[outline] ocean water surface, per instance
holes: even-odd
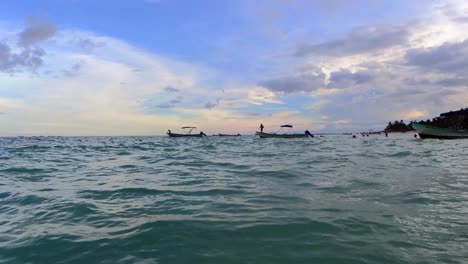
[[[0,138],[0,263],[468,263],[468,140],[420,140],[408,135],[376,136],[352,138],[343,134],[305,139],[260,139],[252,136],[236,137],[179,138],[157,137],[48,137]]]

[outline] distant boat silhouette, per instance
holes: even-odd
[[[271,133],[261,132],[257,132],[254,134],[258,136],[261,138],[300,138],[315,137],[307,130],[303,133],[291,133],[291,131],[293,127],[292,125],[283,125],[279,127],[282,128],[277,132],[282,132],[281,130],[284,128],[288,128],[290,129],[285,132],[281,133]]]
[[[170,137],[203,137],[207,135],[201,131],[200,133],[196,134],[192,134],[192,131],[198,128],[195,127],[187,126],[180,128],[185,132],[183,133],[172,133],[171,130],[168,130],[167,135]]]

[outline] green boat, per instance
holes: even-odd
[[[282,131],[280,131],[277,133],[255,132],[257,133],[254,134],[258,136],[261,138],[300,138],[315,137],[307,130],[303,133],[290,133],[290,132],[293,127],[292,125],[282,125],[280,130],[284,128],[289,128],[289,130],[287,132],[283,133],[278,133]]]
[[[468,131],[464,130],[456,130],[448,128],[442,128],[416,123],[411,123],[412,126],[416,131],[419,135],[421,139],[429,138],[442,139],[456,139],[467,138],[468,140]]]

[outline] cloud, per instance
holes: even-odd
[[[468,68],[468,38],[465,41],[456,43],[446,43],[440,46],[429,48],[418,48],[407,50],[406,59],[408,65],[418,66],[426,69],[430,69],[449,72],[456,71],[461,71],[465,72]]]
[[[48,39],[55,35],[56,31],[56,27],[53,23],[46,21],[41,21],[40,19],[33,17],[28,18],[26,24],[26,28],[19,34],[19,38],[18,45],[25,47],[29,47],[40,42]]]
[[[31,71],[37,74],[37,69],[43,65],[43,58],[46,54],[45,50],[39,47],[35,46],[35,44],[50,38],[54,35],[56,31],[55,27],[52,23],[40,20],[33,17],[27,19],[26,27],[18,34],[18,42],[19,48],[10,45],[5,42],[0,42],[0,72],[14,73],[23,70]]]
[[[142,107],[147,110],[151,110],[148,112],[158,112],[152,110],[154,107],[159,108],[168,109],[176,107],[181,103],[183,102],[184,97],[180,95],[172,99],[165,101],[167,102],[159,103],[155,104],[155,102],[159,102],[161,101],[161,97],[167,97],[168,96],[160,93],[156,93],[158,94],[153,95],[143,101],[145,102],[142,103]],[[167,93],[175,93],[179,92],[179,90],[171,86],[167,86],[161,90]]]
[[[262,115],[261,113],[251,112],[247,112],[249,113],[245,113],[244,116],[255,117],[262,116]]]
[[[465,24],[468,23],[468,16],[461,16],[453,18],[453,22],[454,21],[457,23]]]
[[[380,4],[379,3],[378,1],[360,0],[315,0],[310,2],[315,5],[314,6],[320,9],[321,12],[332,13],[332,12],[341,11],[349,11],[349,9],[369,8],[370,5]]]
[[[18,135],[27,134],[46,135],[50,134],[65,135],[147,135],[163,133],[166,128],[190,122],[191,116],[178,115],[174,109],[161,110],[165,101],[170,108],[175,105],[179,106],[184,98],[175,96],[164,98],[169,94],[161,93],[169,84],[183,87],[202,98],[207,98],[203,91],[195,86],[200,78],[197,71],[210,72],[199,66],[172,59],[140,49],[122,40],[75,30],[61,30],[47,48],[53,56],[48,57],[48,61],[43,70],[51,73],[38,76],[33,76],[23,71],[14,75],[0,74],[0,83],[9,85],[0,85],[0,111],[9,113],[0,119],[0,126],[9,128],[1,131],[3,135]],[[96,49],[91,55],[77,48],[75,39],[88,38],[94,42],[106,42],[106,49]],[[2,107],[1,97],[6,94],[16,96],[19,102],[27,107],[20,108]],[[73,78],[65,78],[57,77],[57,73],[63,73],[63,69],[79,73]],[[2,45],[2,57],[10,58],[13,50]],[[13,34],[6,42],[15,43]],[[136,67],[145,71],[133,72]],[[5,69],[5,60],[1,60],[2,66]],[[32,46],[25,50],[37,50]],[[118,85],[124,81],[128,85]]]
[[[11,48],[7,44],[0,42],[0,72],[14,73],[22,69],[30,70],[34,72],[43,64],[43,56],[45,55],[45,51],[41,48],[35,47],[21,49],[23,50],[18,53],[14,53]]]
[[[163,103],[156,106],[159,108],[172,108],[175,106],[169,103]]]
[[[164,89],[165,92],[172,93],[176,93],[180,91],[180,90],[171,86],[166,86]]]
[[[104,42],[100,42],[94,41],[88,38],[82,38],[77,40],[77,44],[79,48],[86,52],[91,52],[95,49],[98,48],[106,46]]]
[[[221,98],[217,98],[214,102],[208,101],[204,106],[204,108],[212,110],[211,109],[213,108],[219,105],[219,104],[221,100]]]
[[[327,116],[328,130],[337,125],[338,120],[350,120],[349,129],[381,129],[388,120],[414,118],[424,118],[434,116],[447,109],[465,107],[468,96],[468,78],[465,74],[468,70],[468,39],[465,33],[468,29],[468,25],[456,17],[465,17],[460,13],[461,7],[453,3],[456,14],[426,14],[430,19],[407,24],[403,26],[384,26],[356,28],[342,38],[315,43],[296,50],[295,64],[287,64],[288,69],[297,69],[284,77],[274,78],[260,83],[264,88],[268,85],[270,90],[294,92],[308,91],[311,98],[309,109],[318,116]],[[304,77],[304,70],[321,68],[325,74],[324,83],[319,89],[310,89],[316,79]],[[299,87],[294,90],[289,87]]]
[[[25,106],[21,101],[15,99],[3,98],[0,97],[0,110],[4,113],[5,113],[4,111],[5,109],[10,110],[22,109],[26,107]]]
[[[0,126],[6,128],[2,133],[69,134],[96,135],[155,134],[180,124],[195,123],[205,130],[227,127],[253,132],[261,119],[270,129],[285,121],[311,128],[316,119],[328,126],[347,130],[358,129],[381,128],[390,120],[424,115],[428,116],[465,105],[468,92],[463,59],[467,58],[464,48],[466,25],[452,15],[442,20],[427,14],[430,20],[404,26],[385,25],[358,27],[338,38],[312,42],[298,50],[297,43],[310,38],[310,32],[316,30],[301,19],[291,21],[286,17],[271,27],[282,25],[281,42],[271,42],[257,39],[259,28],[230,39],[247,41],[256,48],[234,45],[238,41],[231,41],[233,53],[227,49],[216,50],[215,59],[207,58],[207,64],[188,63],[139,48],[125,41],[92,32],[63,28],[52,34],[52,30],[36,30],[45,34],[29,34],[39,27],[28,25],[27,29],[15,31],[0,41],[0,70],[3,73],[15,72],[14,76],[0,73],[0,90],[0,94],[14,94],[25,108],[0,107],[0,112],[8,112],[0,120]],[[223,67],[207,68],[209,62],[220,58],[229,66],[233,65],[231,60],[242,60],[241,67],[222,73]],[[348,1],[322,1],[338,12],[350,5]],[[44,46],[49,56],[38,46],[52,37]],[[31,75],[28,71],[40,71],[41,75]],[[61,73],[73,78],[55,77]],[[295,2],[287,8],[298,9]],[[338,32],[332,29],[324,36]],[[18,32],[24,35],[20,44]],[[324,21],[324,31],[330,26]],[[429,59],[434,56],[445,61]],[[464,17],[458,12],[456,17]],[[293,27],[285,26],[290,22]]]
[[[73,64],[70,68],[63,71],[63,74],[67,77],[73,77],[77,75],[80,71],[82,67],[82,62],[78,62],[78,63]]]
[[[160,108],[173,108],[175,107],[183,101],[183,96],[177,96],[176,98],[169,101],[165,103],[158,104],[157,107]]]
[[[268,89],[261,87],[249,87],[247,88],[246,101],[250,104],[256,105],[273,104],[282,104],[281,100],[279,100],[276,94]]]
[[[420,119],[424,118],[428,116],[428,114],[426,111],[418,109],[411,109],[407,111],[400,114],[402,119],[407,120],[413,120]]]
[[[356,85],[365,84],[375,78],[374,74],[369,71],[358,71],[353,73],[348,69],[342,69],[342,70],[330,73],[330,81],[327,87],[338,88],[347,88]]]
[[[169,101],[171,104],[178,104],[182,102],[183,96],[179,96],[175,99],[173,99]]]
[[[345,38],[328,41],[322,43],[302,46],[296,52],[297,56],[315,55],[330,56],[340,56],[353,55],[362,53],[366,53],[386,48],[397,45],[405,45],[408,41],[408,36],[409,32],[407,27],[401,26],[367,26],[363,27],[355,27]]]
[[[258,85],[266,88],[273,92],[278,93],[283,93],[285,94],[303,92],[308,92],[316,90],[324,86],[325,74],[320,70],[314,72],[301,73],[294,75],[287,76],[261,81]]]
[[[419,88],[419,86],[415,86],[418,87],[418,88],[406,88],[400,89],[387,93],[385,96],[389,98],[393,98],[397,100],[399,99],[402,100],[409,98],[411,98],[410,100],[415,96],[419,97],[427,93],[427,91]]]
[[[468,78],[464,77],[457,77],[453,78],[440,80],[436,83],[442,86],[448,87],[451,86],[463,86],[468,87]]]

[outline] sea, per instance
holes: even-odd
[[[326,135],[305,139],[261,139],[253,136],[189,138],[149,137],[20,137],[0,138],[0,263],[290,263],[468,263],[468,140],[442,140],[413,138],[413,134],[389,134],[353,138],[349,135]]]

